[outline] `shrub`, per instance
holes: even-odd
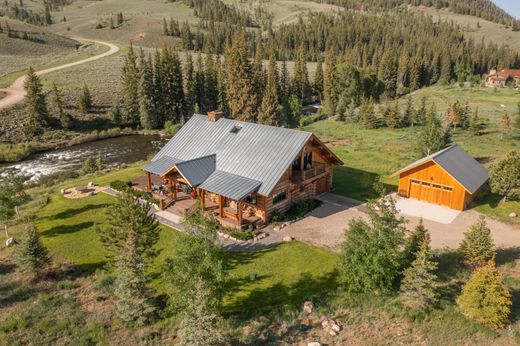
[[[321,206],[322,202],[318,200],[314,199],[308,199],[306,200],[300,201],[293,204],[288,211],[284,213],[279,210],[274,210],[271,214],[270,221],[275,223],[277,222],[292,221],[304,217],[308,213],[313,210]]]
[[[493,260],[483,267],[476,269],[462,290],[462,294],[457,298],[457,304],[464,315],[477,322],[495,328],[502,328],[507,324],[512,302],[510,293],[503,283],[500,275],[496,269]]]
[[[38,179],[38,181],[31,185],[29,186],[38,186],[51,187],[56,185],[67,180],[74,179],[78,177],[80,175],[75,171],[59,171],[61,172],[57,172],[47,175],[43,176]]]
[[[164,128],[163,133],[168,136],[173,136],[179,131],[182,126],[180,124],[176,124],[171,121],[166,121],[164,125]]]
[[[113,189],[117,191],[124,192],[128,191],[131,185],[131,183],[130,182],[126,182],[119,180],[114,181],[110,182],[109,186]]]
[[[515,199],[520,198],[520,151],[513,151],[503,160],[491,167],[490,174],[490,183],[493,194],[494,192],[504,197],[504,200],[508,199]]]
[[[97,171],[97,167],[96,162],[94,159],[89,157],[84,161],[82,165],[81,172],[84,174],[91,174],[96,172]]]
[[[460,245],[459,252],[463,257],[465,264],[474,267],[482,266],[495,257],[493,241],[491,237],[490,230],[487,226],[485,221],[485,217],[481,216],[479,220],[475,224],[471,226],[465,234],[465,237]]]

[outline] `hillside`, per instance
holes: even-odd
[[[0,77],[12,72],[27,68],[30,65],[38,65],[47,62],[65,54],[73,53],[79,44],[77,41],[58,35],[51,33],[47,28],[43,28],[7,18],[3,18],[0,22],[3,28],[3,33],[0,33],[0,60],[3,62],[0,65]],[[12,35],[17,37],[8,37],[7,29],[8,25],[11,29]]]

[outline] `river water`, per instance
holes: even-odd
[[[71,170],[79,170],[82,164],[87,158],[91,157],[95,159],[100,155],[106,167],[111,167],[123,164],[129,164],[148,159],[162,147],[167,142],[156,135],[130,135],[81,144],[64,149],[56,150],[34,155],[29,158],[17,163],[0,164],[0,176],[4,176],[10,172],[21,176],[30,181],[34,181],[43,176],[62,171]]]

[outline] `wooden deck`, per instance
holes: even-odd
[[[224,209],[224,217],[220,218],[218,204],[206,197],[205,202],[205,209],[206,213],[213,213],[221,224],[225,227],[240,229],[247,229],[250,225],[259,226],[263,225],[262,218],[255,216],[249,216],[243,215],[242,225],[239,225],[238,220],[232,216],[234,210],[228,210],[229,208]],[[151,194],[158,200],[163,200],[164,211],[171,213],[182,218],[188,210],[189,211],[195,204],[197,200],[186,194],[179,189],[177,191],[177,200],[173,202],[168,193],[155,190]],[[137,190],[142,191],[147,191],[147,177],[143,176],[132,180],[132,187]],[[152,185],[159,187],[167,187],[166,180],[152,174]]]

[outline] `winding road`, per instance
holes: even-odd
[[[77,61],[35,72],[38,76],[50,73],[56,71],[79,65],[93,61],[98,60],[116,53],[119,51],[119,47],[110,43],[88,39],[78,38],[74,38],[72,39],[92,42],[109,47],[109,50],[101,54]],[[12,83],[10,87],[2,89],[0,87],[0,92],[4,92],[8,94],[4,98],[0,99],[0,110],[10,107],[24,100],[26,93],[24,89],[24,84],[26,76],[25,75],[18,78]]]

